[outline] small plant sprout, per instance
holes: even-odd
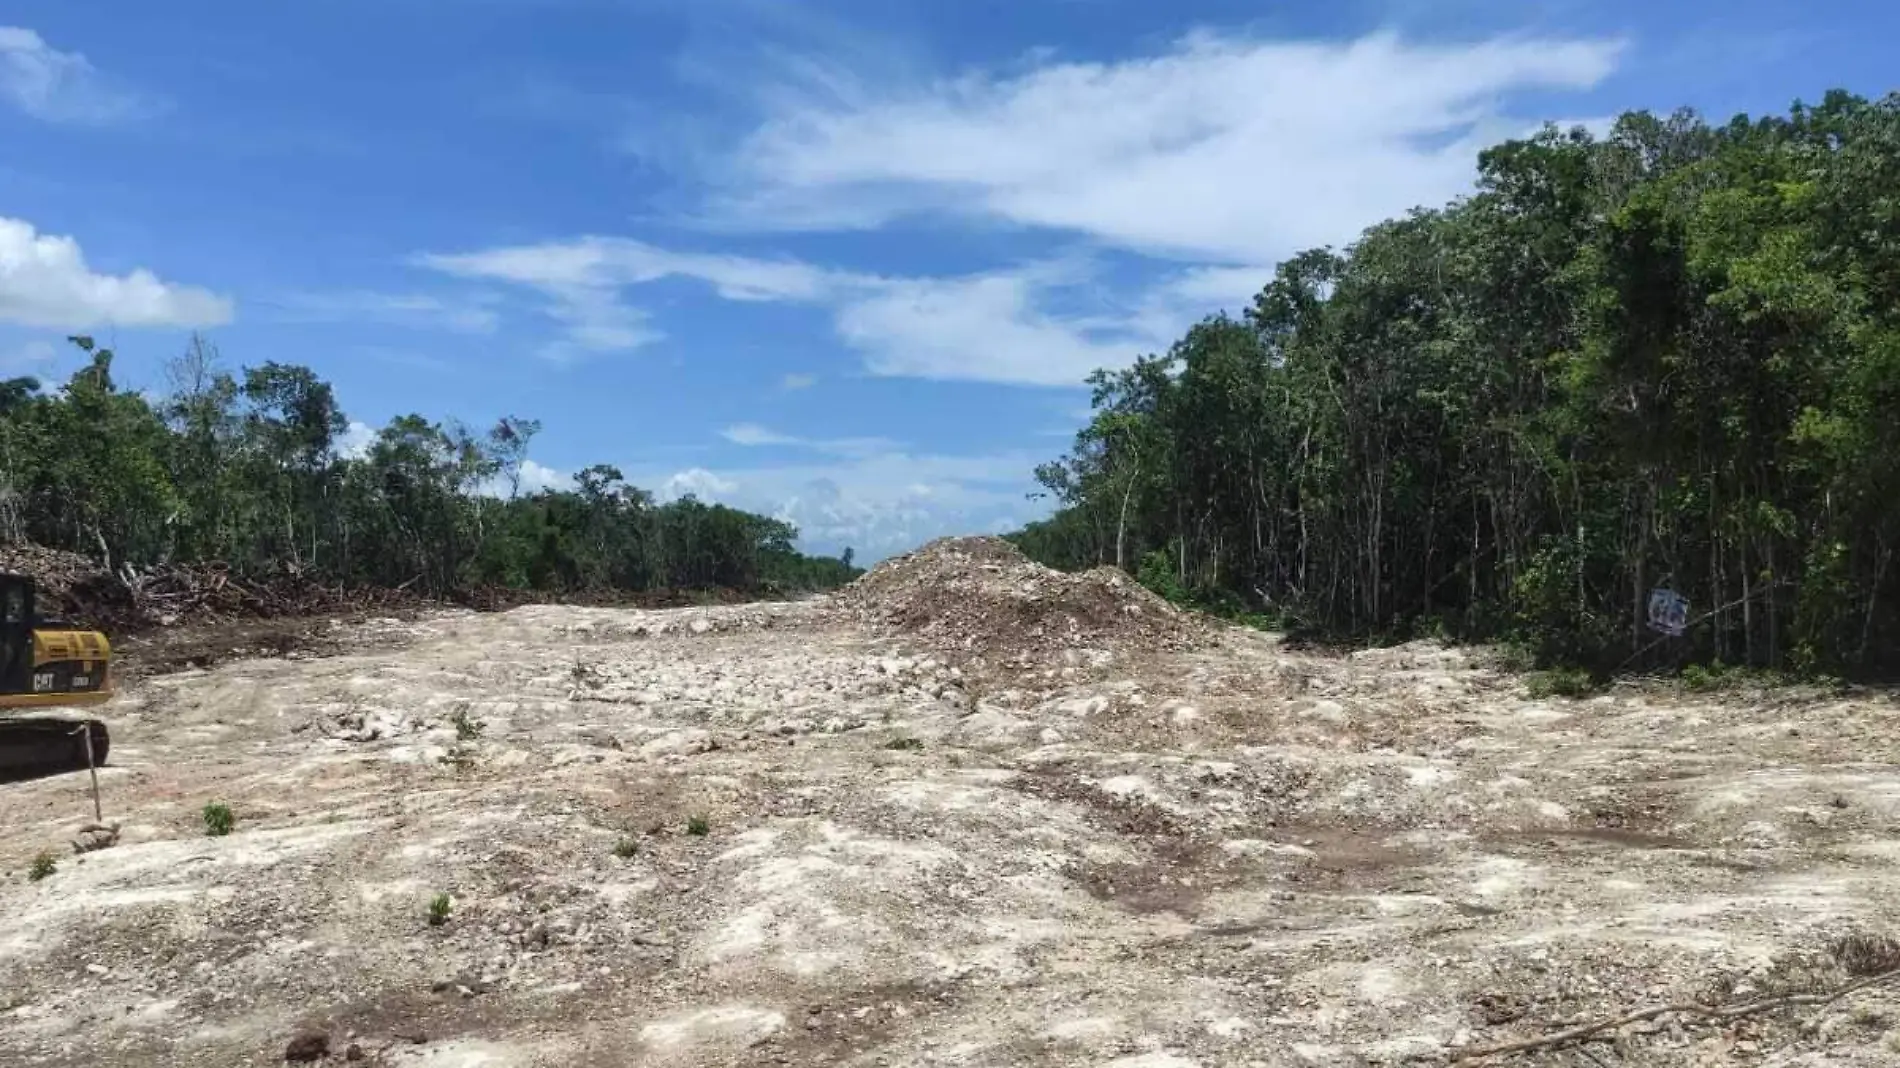
[[[218,837],[229,835],[234,826],[235,818],[229,805],[221,801],[213,801],[206,804],[201,812],[207,836]]]
[[[711,828],[710,822],[706,816],[696,814],[689,817],[686,824],[686,831],[690,836],[701,837],[708,835]]]
[[[38,882],[54,874],[57,869],[57,864],[53,853],[49,851],[42,851],[34,858],[27,872],[27,877],[30,881]]]
[[[639,853],[639,843],[631,835],[618,839],[613,848],[613,854],[620,859],[631,859]]]
[[[453,901],[450,895],[446,893],[437,893],[430,901],[427,913],[427,921],[430,927],[438,927],[444,925],[450,917],[453,907]]]
[[[883,749],[895,751],[921,751],[924,747],[922,740],[914,737],[899,737],[887,741],[881,745]]]

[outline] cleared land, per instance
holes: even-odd
[[[1059,578],[983,542],[946,544],[888,565],[836,600],[650,612],[541,606],[336,626],[321,657],[250,658],[140,679],[110,707],[114,764],[100,776],[120,844],[76,857],[67,843],[91,817],[84,774],[0,786],[0,1064],[16,1066],[282,1064],[288,1054],[445,1068],[557,1065],[1346,1065],[1437,1060],[1588,1019],[1675,1000],[1728,1005],[1782,992],[1827,991],[1899,963],[1900,783],[1900,705],[1882,696],[1785,691],[1697,696],[1632,689],[1585,701],[1539,700],[1471,653],[1425,644],[1327,657],[1179,617],[1114,575]],[[1717,1021],[1676,1013],[1603,1034],[1591,1050],[1524,1054],[1507,1063],[1867,1065],[1900,1063],[1900,990],[1877,985],[1832,1002]],[[210,838],[201,811],[212,800],[232,807],[233,833]],[[43,848],[58,852],[57,872],[29,882],[28,865]],[[429,922],[435,895],[450,895],[445,922]]]

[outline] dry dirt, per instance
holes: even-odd
[[[338,625],[324,658],[252,658],[139,679],[105,711],[115,739],[101,782],[119,844],[77,856],[67,844],[91,817],[84,773],[0,788],[0,1064],[14,1066],[266,1065],[294,1055],[430,1068],[661,1065],[1215,1066],[1441,1063],[1464,1050],[1659,1001],[1729,1001],[1834,985],[1893,964],[1878,938],[1900,930],[1900,704],[1884,696],[1788,692],[1694,696],[1631,688],[1589,701],[1538,700],[1475,654],[1425,643],[1340,657],[1293,652],[1263,633],[1213,630],[1172,647],[1056,620],[1020,678],[965,673],[939,633],[864,607],[861,590],[836,602],[653,611],[535,607]],[[1623,1029],[1586,1048],[1505,1059],[1512,1064],[1869,1065],[1900,1063],[1900,995],[1883,986],[1832,1003],[1716,1025],[1676,1015]],[[209,838],[200,810],[227,801],[234,831]],[[54,874],[29,882],[27,865],[44,848],[60,853]],[[434,895],[452,900],[446,923],[427,922]],[[997,588],[1024,588],[1005,559]]]

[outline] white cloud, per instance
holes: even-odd
[[[1074,254],[955,276],[886,277],[786,260],[672,251],[628,239],[598,236],[417,260],[464,277],[532,286],[568,328],[563,350],[629,349],[659,336],[646,312],[625,302],[627,289],[669,277],[696,278],[729,300],[798,302],[826,307],[838,338],[861,355],[872,374],[1052,386],[1077,386],[1089,372],[1166,348],[1189,324],[1217,310],[1240,311],[1272,276],[1271,264],[1300,248],[1346,242],[1367,225],[1420,204],[1438,204],[1470,189],[1477,148],[1529,124],[1507,108],[1512,93],[1589,88],[1611,72],[1621,47],[1615,41],[1514,38],[1434,46],[1383,34],[1347,42],[1279,41],[1199,33],[1158,54],[1108,63],[1056,62],[1040,55],[1008,72],[975,71],[926,85],[857,78],[814,61],[778,65],[797,74],[761,94],[766,117],[712,173],[711,222],[754,231],[874,227],[924,213],[1038,228],[1181,263],[1139,285],[1111,284]]]
[[[377,430],[360,421],[351,421],[336,443],[336,452],[345,459],[361,459],[367,457],[378,436]]]
[[[811,388],[818,383],[818,375],[808,373],[788,373],[782,377],[780,384],[782,389],[788,391],[797,391]]]
[[[696,278],[730,300],[810,303],[830,308],[837,337],[864,356],[867,369],[879,375],[1072,387],[1098,367],[1123,365],[1141,353],[1164,347],[1174,334],[1239,290],[1235,280],[1268,276],[1266,269],[1208,268],[1191,271],[1124,302],[1090,314],[1049,311],[1049,307],[1097,288],[1090,264],[1081,260],[1052,260],[967,276],[903,279],[824,269],[800,262],[672,252],[639,242],[584,236],[573,240],[449,255],[423,255],[417,262],[464,277],[525,286],[549,297],[547,313],[567,326],[556,346],[563,352],[627,350],[659,336],[642,311],[623,300],[623,290],[668,277]],[[807,376],[787,375],[786,388],[803,388]]]
[[[786,434],[752,423],[743,423],[727,427],[721,431],[721,436],[731,443],[748,447],[772,446],[805,449],[838,456],[866,456],[898,450],[899,444],[887,438],[877,437],[811,438]]]
[[[517,492],[524,497],[543,492],[557,492],[571,490],[575,485],[573,475],[539,463],[531,459],[526,459],[521,464],[517,486]]]
[[[655,495],[660,501],[669,502],[690,495],[708,502],[721,502],[740,488],[738,483],[702,468],[693,468],[673,473],[660,480]]]
[[[1176,303],[1195,304],[1238,312],[1251,304],[1253,299],[1273,277],[1273,267],[1197,267],[1185,271],[1162,286],[1162,295]]]
[[[44,121],[98,124],[130,118],[150,109],[150,102],[112,85],[80,53],[56,51],[31,28],[0,26],[0,98],[30,116]]]
[[[275,319],[288,323],[358,322],[418,329],[444,330],[467,334],[491,334],[498,328],[500,318],[493,299],[479,294],[450,299],[420,293],[386,293],[359,291],[297,293],[284,297],[276,304]]]
[[[1161,339],[1132,321],[1059,316],[1044,309],[1040,302],[1054,288],[1035,271],[1017,270],[950,279],[922,279],[891,283],[876,293],[841,306],[835,321],[841,339],[864,354],[867,368],[876,374],[946,380],[969,380],[1073,387],[1098,367],[1124,365]]]
[[[607,352],[633,350],[664,336],[649,324],[649,313],[622,302],[622,289],[679,276],[708,283],[722,298],[739,301],[814,300],[833,285],[829,273],[798,262],[695,253],[677,253],[625,238],[586,236],[579,239],[451,254],[424,253],[413,258],[418,265],[463,278],[510,283],[539,291],[546,299],[545,313],[565,327],[565,336],[544,353],[559,358],[582,352]]]
[[[756,424],[748,424],[730,426],[721,431],[721,436],[730,442],[744,446],[759,446],[795,444],[798,439],[772,431]]]
[[[1458,195],[1469,187],[1475,150],[1506,115],[1504,98],[1516,91],[1589,89],[1612,71],[1621,46],[1609,40],[1505,39],[1433,46],[1382,33],[1351,42],[1266,40],[1199,32],[1159,55],[1106,63],[1050,63],[1022,73],[971,72],[921,87],[866,84],[834,71],[819,92],[800,84],[766,94],[766,120],[734,150],[711,209],[715,220],[744,230],[872,228],[908,214],[949,213],[1080,234],[1108,245],[1203,261],[1241,264],[1271,262],[1298,248],[1343,241],[1373,221]]]
[[[233,317],[232,301],[202,288],[166,283],[142,268],[123,275],[96,274],[88,266],[78,243],[71,237],[39,234],[29,222],[0,216],[0,320],[40,328],[80,330],[101,326],[203,327],[224,324]]]

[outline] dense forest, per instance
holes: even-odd
[[[1345,251],[1312,250],[1285,261],[1249,309],[1199,323],[1166,353],[1093,378],[1095,413],[1067,456],[1037,471],[1060,510],[1014,537],[1033,556],[1063,568],[1117,562],[1172,596],[1266,614],[1309,631],[1365,637],[1434,633],[1518,640],[1548,660],[1604,669],[1694,660],[1832,673],[1894,667],[1900,651],[1900,363],[1900,95],[1872,101],[1837,92],[1783,116],[1708,124],[1692,113],[1626,115],[1603,138],[1556,128],[1485,151],[1471,196],[1372,227]],[[1648,603],[1658,588],[1687,598],[1686,633],[1673,638],[1650,627]]]
[[[51,393],[31,377],[0,381],[0,544],[28,542],[90,554],[115,568],[216,561],[253,576],[292,573],[337,584],[405,588],[440,597],[493,587],[560,593],[714,588],[759,592],[823,589],[847,582],[858,573],[849,560],[802,555],[792,547],[798,532],[786,522],[688,498],[662,504],[605,464],[580,472],[571,491],[519,493],[520,473],[539,423],[510,417],[481,433],[412,415],[395,418],[356,456],[340,448],[347,421],[330,386],[305,367],[273,363],[227,372],[211,348],[200,341],[170,366],[169,393],[158,401],[114,382],[113,354],[87,337],[71,338],[90,362]]]

